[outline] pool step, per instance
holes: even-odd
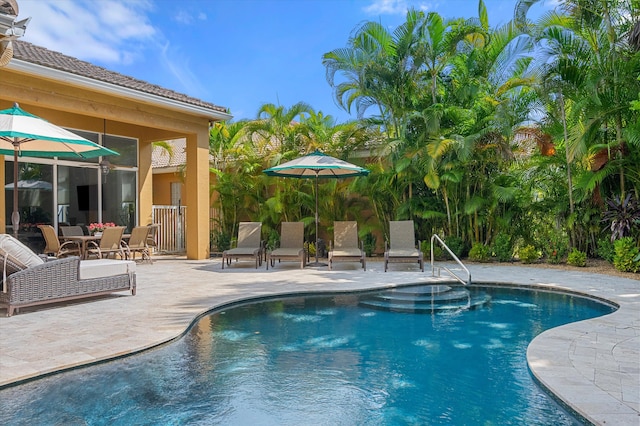
[[[484,293],[476,293],[472,295],[466,288],[456,287],[445,285],[425,285],[388,290],[362,297],[358,304],[369,308],[396,312],[419,313],[427,313],[472,309],[490,302],[490,296]]]

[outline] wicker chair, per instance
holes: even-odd
[[[344,261],[348,261],[352,262],[357,261],[361,263],[364,270],[366,270],[366,259],[362,242],[358,244],[357,222],[353,221],[334,221],[334,241],[332,246],[330,242],[330,248],[328,257],[329,263],[329,269],[332,270],[333,262]]]
[[[239,222],[237,243],[235,248],[223,251],[222,256],[222,269],[224,269],[225,264],[230,265],[232,259],[248,258],[255,260],[255,265],[256,269],[262,264],[263,246],[261,235],[261,230],[262,224],[259,222]]]
[[[126,258],[135,261],[136,259],[136,254],[140,253],[143,262],[147,261],[152,264],[152,261],[149,248],[147,244],[147,238],[150,230],[150,226],[138,226],[133,228],[128,242],[123,242]]]
[[[306,256],[304,246],[304,224],[301,222],[283,222],[281,226],[280,243],[280,247],[267,253],[267,263],[266,268],[269,269],[269,263],[273,268],[276,258],[279,262],[283,260],[290,261],[299,261],[301,269],[306,266]]]
[[[389,262],[417,262],[422,272],[424,272],[423,252],[420,250],[421,242],[418,240],[416,249],[415,230],[414,223],[411,219],[406,221],[390,221],[390,238],[389,243],[385,242],[384,267],[384,271],[387,271]]]
[[[122,236],[125,228],[121,226],[117,226],[115,227],[109,227],[105,228],[100,239],[99,244],[93,241],[89,242],[89,246],[86,253],[87,258],[94,256],[98,258],[109,258],[118,256],[122,259],[126,259],[126,256],[122,240]]]
[[[68,241],[61,243],[54,229],[51,225],[38,225],[38,227],[42,232],[46,243],[46,247],[43,251],[44,254],[58,258],[69,256],[79,256],[81,252],[80,242],[74,241]]]
[[[8,234],[0,234],[0,256],[3,262],[3,276],[0,294],[0,306],[7,307],[7,316],[11,316],[21,308],[25,307],[109,294],[121,291],[131,291],[132,296],[136,294],[136,285],[135,262],[105,259],[84,261],[75,256],[46,262],[23,244]]]

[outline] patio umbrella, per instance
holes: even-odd
[[[316,248],[315,263],[309,264],[309,266],[326,266],[325,264],[318,262],[318,227],[319,223],[318,210],[318,178],[344,178],[369,175],[370,171],[366,169],[328,155],[317,150],[312,153],[268,169],[263,172],[270,176],[274,176],[300,178],[315,178],[315,214],[316,236]]]
[[[23,110],[16,104],[11,108],[0,111],[0,155],[13,155],[14,159],[13,204],[12,222],[15,238],[17,236],[20,219],[18,208],[18,156],[37,157],[76,157],[89,158],[110,155],[119,155],[118,153],[90,141]]]

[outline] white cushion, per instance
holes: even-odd
[[[39,265],[44,263],[43,259],[22,243],[9,234],[0,234],[0,257],[3,263],[7,265],[6,269],[6,273],[16,272],[13,268],[20,270]]]
[[[94,260],[82,260],[80,263],[80,270],[79,275],[81,280],[86,279],[100,278],[105,277],[124,274],[131,274],[135,273],[135,268],[136,264],[134,261],[109,259],[98,259]]]

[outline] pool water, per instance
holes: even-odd
[[[202,318],[182,339],[146,353],[49,377],[0,391],[0,424],[129,425],[135,424],[312,425],[571,425],[580,424],[534,383],[526,363],[526,349],[532,338],[548,328],[613,312],[611,307],[585,298],[547,292],[487,287],[473,290],[489,293],[492,301],[473,310],[428,314],[397,313],[370,309],[358,304],[361,295],[336,295],[329,297],[291,297],[230,308]]]

